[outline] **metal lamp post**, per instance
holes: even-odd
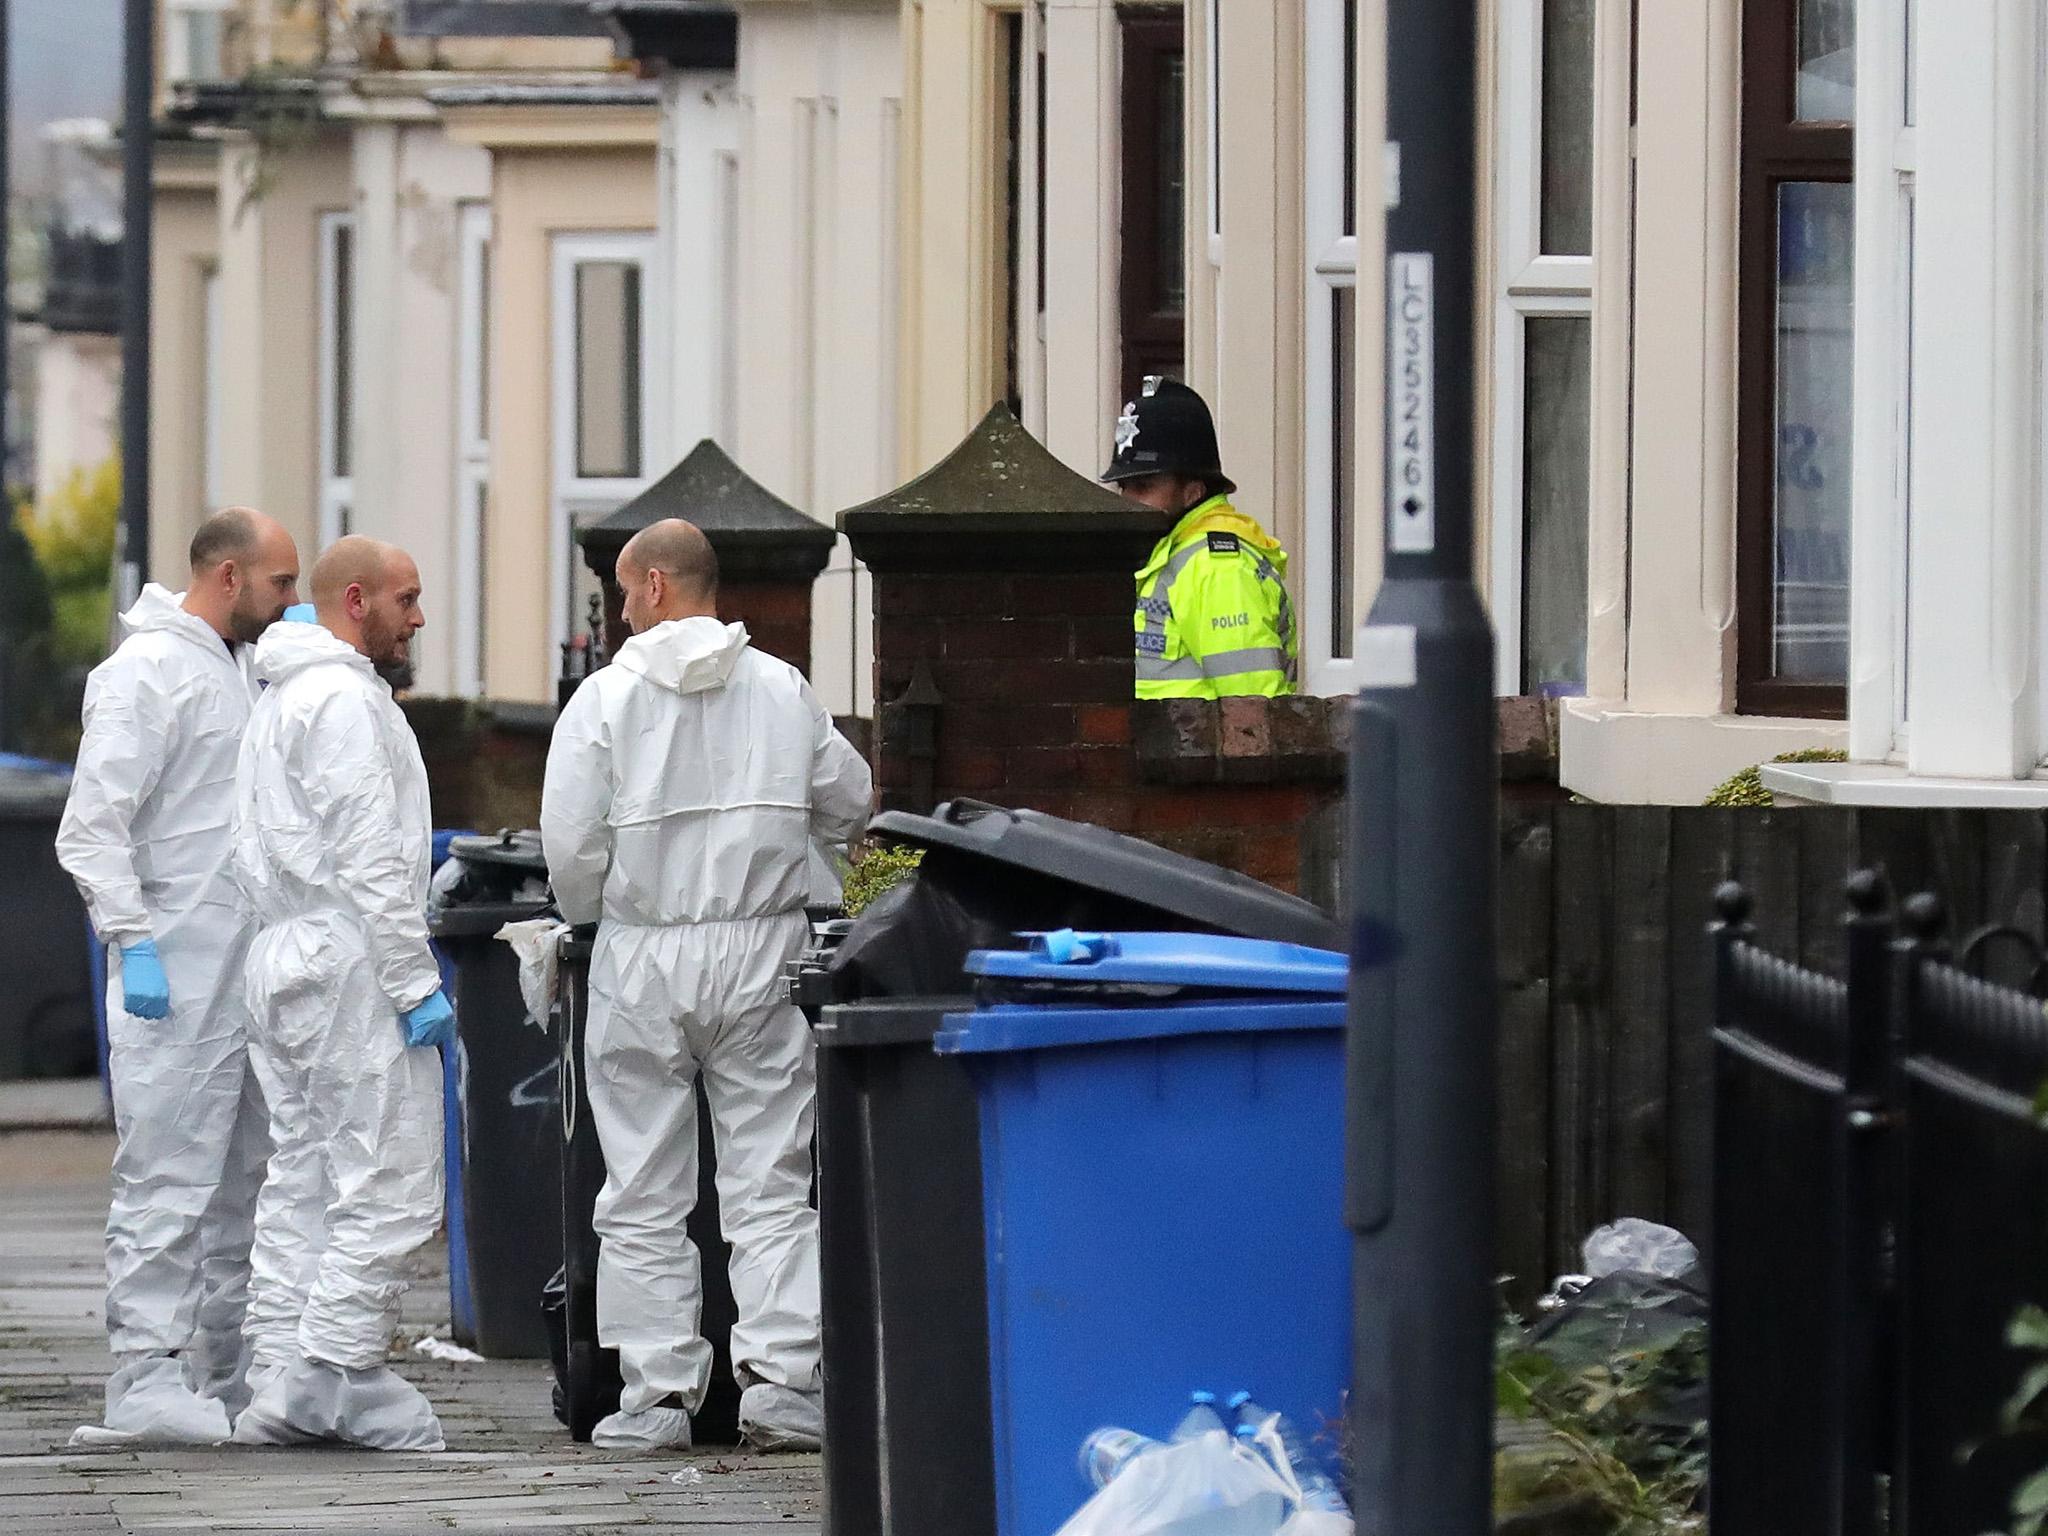
[[[119,439],[122,459],[122,516],[118,535],[116,612],[125,609],[138,594],[149,569],[149,469],[150,302],[153,190],[153,133],[156,0],[125,0],[124,46],[122,288],[122,371]]]
[[[1497,786],[1493,635],[1472,579],[1476,6],[1473,0],[1388,0],[1386,575],[1355,650],[1366,682],[1354,709],[1349,880],[1355,931],[1350,1027],[1349,1222],[1354,1232],[1355,1352],[1351,1421],[1360,1536],[1478,1536],[1492,1529]],[[1373,965],[1382,931],[1397,936],[1393,960]]]

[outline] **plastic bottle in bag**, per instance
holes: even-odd
[[[1270,1454],[1271,1442],[1278,1442],[1290,1465],[1280,1470],[1290,1471],[1302,1494],[1301,1509],[1350,1516],[1349,1505],[1314,1453],[1285,1416],[1262,1408],[1244,1392],[1233,1395],[1230,1404],[1237,1421],[1236,1434],[1246,1444],[1257,1447],[1270,1430],[1267,1448]]]
[[[1059,1536],[1277,1536],[1305,1517],[1295,1510],[1295,1489],[1265,1455],[1245,1449],[1231,1434],[1205,1430],[1180,1443],[1156,1443],[1133,1456],[1060,1530]],[[1344,1536],[1348,1533],[1310,1527],[1305,1536]]]
[[[1173,1431],[1170,1440],[1174,1443],[1184,1442],[1201,1434],[1216,1431],[1229,1433],[1230,1427],[1218,1405],[1216,1394],[1206,1391],[1196,1391],[1190,1394],[1191,1408]]]
[[[1130,1429],[1112,1426],[1099,1429],[1085,1439],[1080,1450],[1079,1465],[1083,1477],[1093,1488],[1103,1488],[1138,1456],[1163,1448],[1163,1442]]]

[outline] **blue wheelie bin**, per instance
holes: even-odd
[[[1343,1211],[1346,956],[1301,946],[1193,933],[1040,937],[1028,951],[977,951],[967,968],[978,979],[976,1009],[948,1018],[933,1047],[966,1063],[979,1101],[998,1529],[1005,1536],[1051,1536],[1090,1496],[1075,1460],[1084,1437],[1107,1424],[1165,1435],[1193,1388],[1247,1389],[1334,1455],[1350,1367],[1350,1242]]]

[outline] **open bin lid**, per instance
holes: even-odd
[[[1180,932],[1155,933],[1081,934],[1065,931],[1034,936],[1028,951],[981,950],[970,954],[965,967],[972,976],[1093,986],[1105,984],[1159,985],[1247,992],[1303,993],[1343,997],[1348,987],[1349,965],[1346,955],[1328,950],[1265,940]]]
[[[1009,809],[957,798],[937,807],[931,816],[889,811],[873,819],[869,833],[886,842],[939,850],[1049,877],[1158,911],[1162,930],[1177,919],[1220,932],[1328,949],[1341,948],[1345,940],[1337,923],[1313,904],[1245,876],[1108,829],[1024,809]]]
[[[496,866],[546,877],[547,867],[539,832],[535,830],[508,831],[493,836],[457,835],[449,839],[448,850],[451,855],[470,865]]]

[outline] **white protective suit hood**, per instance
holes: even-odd
[[[266,686],[275,686],[309,666],[332,662],[350,666],[373,680],[376,675],[371,660],[318,623],[282,623],[269,627],[254,649],[255,676]]]
[[[743,623],[723,623],[713,618],[701,617],[667,621],[629,639],[621,648],[614,664],[661,687],[683,696],[727,685],[737,662],[751,641]]]
[[[223,640],[203,619],[183,608],[184,593],[175,593],[158,583],[151,582],[145,585],[134,604],[120,616],[124,636],[157,631],[176,633],[207,648],[227,649]]]

